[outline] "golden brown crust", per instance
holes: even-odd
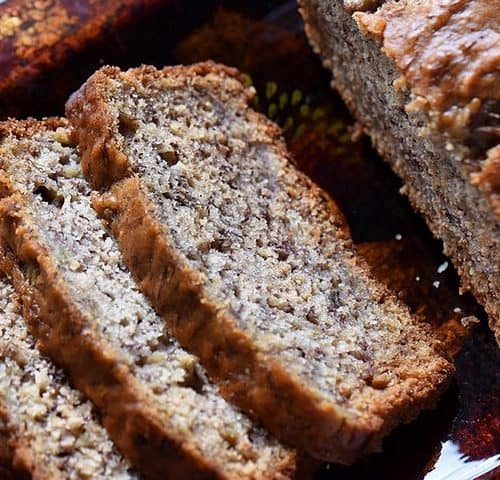
[[[23,475],[31,477],[35,475],[41,480],[63,480],[61,475],[56,474],[55,472],[47,471],[44,465],[36,464],[35,463],[33,456],[29,448],[24,444],[16,439],[13,443],[12,471],[17,475]]]
[[[4,450],[0,454],[4,457],[0,459],[0,478],[4,480],[3,473],[9,478],[21,480],[31,478],[36,475],[37,480],[64,480],[59,472],[49,471],[44,464],[36,463],[29,447],[20,439],[16,435],[16,431],[8,431],[8,439],[4,438],[0,443],[0,450]]]
[[[407,111],[418,110],[428,112],[433,127],[447,132],[453,137],[466,141],[471,136],[489,136],[488,143],[493,151],[493,145],[500,149],[500,130],[498,123],[475,126],[478,114],[483,113],[489,102],[500,102],[500,2],[496,0],[455,0],[447,3],[427,2],[414,3],[402,2],[387,2],[374,13],[357,12],[354,16],[361,30],[378,41],[385,54],[395,62],[414,97],[406,107]],[[478,185],[487,195],[495,214],[500,218],[499,198],[500,194],[500,167],[498,161],[486,161],[487,152],[482,150],[483,164],[477,164],[478,173],[473,178],[473,184]]]
[[[16,436],[14,432],[9,429],[0,429],[0,479],[5,480],[26,480],[32,477],[35,468],[32,455],[30,454],[30,450],[23,445]],[[59,480],[59,475],[56,479],[52,472],[48,472],[44,471],[43,466],[38,466],[37,480]],[[2,406],[0,404],[0,416],[3,416]],[[0,256],[3,248],[0,245]]]
[[[0,122],[0,139],[6,136],[11,135],[22,137],[30,137],[37,133],[39,133],[41,129],[41,124],[39,119],[29,118],[21,121],[14,119],[10,119]],[[44,126],[48,129],[55,130],[59,127],[68,127],[69,123],[65,118],[59,117],[49,117],[42,120]]]
[[[227,309],[207,298],[197,273],[188,268],[169,244],[162,227],[155,218],[153,208],[141,190],[141,181],[133,175],[123,178],[131,171],[126,157],[113,138],[116,120],[110,115],[99,84],[106,81],[105,75],[117,75],[118,69],[106,69],[95,75],[68,103],[68,113],[74,123],[83,156],[85,173],[95,188],[111,187],[110,192],[95,199],[94,205],[99,214],[107,220],[120,245],[125,261],[135,277],[142,291],[148,295],[158,312],[164,316],[182,345],[187,346],[198,355],[211,376],[220,383],[222,395],[263,422],[271,432],[284,441],[300,446],[319,458],[329,459],[342,463],[350,463],[359,456],[379,448],[382,437],[400,423],[414,418],[422,408],[432,406],[446,386],[451,367],[443,358],[439,369],[434,370],[432,378],[416,379],[410,387],[412,398],[404,387],[395,388],[392,397],[382,404],[373,406],[374,415],[368,420],[353,420],[342,409],[326,403],[274,360],[259,352],[247,334],[241,330]],[[176,67],[153,73],[160,78],[166,74],[186,76],[197,74],[236,75],[235,71],[210,63],[187,67]],[[265,122],[283,155],[288,155],[275,125],[254,113],[254,121]],[[152,71],[143,68],[122,74],[140,77]],[[246,90],[241,86],[241,95]]]
[[[0,230],[11,251],[7,251],[1,258],[0,267],[9,277],[21,298],[23,311],[31,332],[37,340],[40,350],[68,370],[76,386],[92,399],[102,412],[104,425],[119,448],[146,477],[154,479],[181,478],[186,475],[190,478],[203,479],[227,478],[204,459],[194,446],[187,444],[183,438],[178,438],[148,405],[146,398],[130,372],[113,351],[99,340],[93,320],[86,317],[72,300],[50,254],[38,239],[24,206],[22,195],[14,192],[6,178],[2,176],[0,183],[3,198],[0,202]],[[19,133],[29,134],[37,130],[37,124],[32,120],[17,126]],[[18,449],[17,461],[25,465],[29,464],[29,459]],[[23,270],[31,272],[29,282]],[[59,125],[58,120],[51,120],[51,125]],[[38,128],[44,128],[42,123],[38,123]]]
[[[8,478],[7,475],[12,475],[11,471],[12,469],[12,458],[13,456],[12,449],[9,443],[9,440],[11,436],[11,433],[7,425],[7,417],[4,406],[0,402],[0,478],[4,478],[4,476]],[[1,254],[1,244],[0,246],[0,256]]]

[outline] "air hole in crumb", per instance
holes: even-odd
[[[289,252],[284,249],[280,249],[279,251],[278,249],[278,258],[280,261],[284,261],[288,259],[289,255]]]
[[[64,197],[60,193],[53,189],[49,188],[44,185],[39,185],[33,189],[33,193],[41,198],[45,203],[56,206],[57,208],[61,208],[64,202]]]
[[[238,437],[237,433],[229,429],[227,430],[223,430],[220,432],[221,438],[225,441],[233,448],[238,444]]]
[[[311,309],[306,315],[306,320],[313,324],[317,325],[319,322],[319,318],[317,314],[315,313],[314,309]]]
[[[336,308],[340,306],[340,295],[338,291],[332,291],[329,296],[330,301],[332,306]]]
[[[207,101],[208,102],[202,102],[201,105],[201,109],[206,112],[212,112],[214,108],[214,107],[211,103]],[[207,121],[206,123],[208,123]]]
[[[247,435],[252,444],[256,444],[260,441],[261,433],[257,427],[252,425],[249,429]],[[251,461],[256,462],[258,459],[258,452],[253,448],[251,449],[246,449],[241,452],[244,456],[246,458]]]
[[[189,388],[200,394],[203,393],[203,388],[205,381],[201,374],[198,370],[196,364],[191,371],[186,371],[186,375],[182,382],[179,383],[179,385],[184,387]]]
[[[64,154],[59,157],[59,163],[62,165],[67,165],[69,163],[70,157],[68,154]]]
[[[200,154],[203,159],[209,158],[211,156],[211,152],[207,149],[205,148],[201,148],[199,151]]]
[[[166,189],[160,192],[160,193],[164,198],[169,199],[171,198],[171,195],[169,190]]]
[[[119,126],[118,124],[119,133],[125,138],[130,138],[135,134],[138,129],[139,125],[138,121],[129,115],[123,112],[119,114],[119,120],[118,118]]]
[[[101,239],[105,241],[109,238],[111,238],[110,235],[110,233],[106,230],[102,229],[102,231],[100,233]]]
[[[140,356],[136,359],[135,364],[136,366],[140,368],[145,366],[147,364],[147,360],[144,356]]]
[[[230,250],[231,246],[231,242],[229,239],[225,238],[216,238],[209,242],[209,249],[215,250],[220,252],[222,253],[226,253]]]
[[[2,198],[8,196],[11,192],[9,185],[5,183],[0,180],[0,198]]]
[[[179,159],[179,157],[177,153],[174,149],[159,149],[158,152],[161,158],[170,166],[172,166],[178,163]]]

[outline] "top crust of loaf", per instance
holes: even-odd
[[[405,107],[408,112],[420,110],[427,113],[431,127],[446,132],[452,141],[467,145],[470,149],[465,155],[476,164],[471,177],[471,182],[485,192],[496,215],[500,219],[500,129],[498,119],[500,111],[500,2],[496,0],[455,0],[451,2],[386,2],[375,12],[359,12],[354,14],[354,18],[363,32],[378,41],[386,55],[393,60],[403,75],[398,82],[399,89],[405,82],[412,92],[411,102]]]
[[[277,126],[249,109],[247,104],[251,94],[241,83],[236,71],[210,62],[187,67],[171,67],[160,71],[147,67],[122,72],[109,66],[97,72],[67,104],[67,113],[75,126],[87,176],[96,188],[112,188],[96,202],[96,208],[108,221],[121,246],[125,260],[143,291],[149,295],[157,310],[167,315],[171,327],[181,343],[196,352],[213,378],[217,379],[225,396],[256,416],[277,436],[303,448],[316,457],[348,463],[360,455],[378,448],[381,438],[397,424],[411,419],[424,407],[433,404],[447,382],[453,366],[431,347],[438,344],[424,327],[417,324],[389,292],[371,278],[365,264],[352,256],[342,221],[336,219],[336,208],[321,190],[289,165],[287,152]],[[372,389],[363,398],[354,391],[357,408],[349,408],[304,381],[292,368],[297,360],[285,364],[270,353],[239,324],[239,319],[223,299],[214,294],[213,289],[175,246],[177,235],[172,229],[167,233],[159,204],[151,200],[155,182],[149,174],[162,166],[137,163],[128,149],[127,136],[133,137],[140,120],[119,104],[125,97],[148,112],[150,98],[161,104],[162,94],[184,90],[204,93],[211,99],[217,98],[211,109],[227,108],[227,116],[221,112],[222,120],[235,125],[241,118],[246,126],[240,129],[270,157],[269,170],[277,173],[276,192],[289,190],[291,209],[310,208],[310,214],[321,219],[315,227],[327,237],[337,239],[328,243],[334,251],[345,252],[348,262],[368,285],[375,297],[383,304],[392,306],[385,312],[404,324],[402,336],[409,335],[404,341],[427,350],[421,372],[408,372],[385,393]],[[123,119],[132,126],[132,133],[123,132]],[[165,161],[175,163],[177,155],[171,154]],[[190,132],[200,127],[195,117]],[[185,98],[179,102],[184,105],[190,101]],[[203,169],[212,166],[208,160]],[[221,174],[221,188],[225,180]]]

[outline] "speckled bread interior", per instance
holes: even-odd
[[[5,458],[17,472],[38,480],[75,479],[101,479],[131,480],[139,478],[118,452],[100,424],[91,404],[76,390],[69,385],[64,373],[38,352],[34,339],[28,332],[23,318],[18,310],[14,290],[5,277],[0,277],[0,408],[2,412],[2,435],[4,446],[8,448],[10,459]]]

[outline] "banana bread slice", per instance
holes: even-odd
[[[301,10],[310,42],[334,77],[334,84],[353,114],[362,124],[378,151],[404,181],[403,190],[417,210],[422,213],[434,235],[443,241],[445,253],[450,256],[461,277],[463,290],[470,290],[487,311],[490,325],[500,344],[500,0],[455,0],[446,2],[405,0],[397,1],[358,2],[337,0],[300,0]]]
[[[0,434],[4,441],[4,466],[10,461],[15,470],[29,474],[30,478],[40,480],[101,479],[132,480],[138,477],[119,453],[98,421],[90,403],[76,390],[69,385],[62,371],[54,366],[49,360],[40,355],[22,317],[17,310],[15,292],[4,276],[0,278]]]
[[[107,218],[120,244],[125,259],[140,286],[167,321],[182,345],[196,353],[227,398],[264,423],[274,434],[319,458],[346,463],[379,447],[381,438],[399,423],[411,420],[422,408],[431,406],[446,385],[453,366],[438,352],[438,343],[383,286],[371,278],[364,263],[354,255],[337,209],[329,197],[290,164],[278,127],[247,107],[253,91],[244,87],[237,71],[211,62],[161,70],[145,67],[124,72],[108,66],[95,73],[68,104],[67,112],[74,123],[82,152],[83,170],[95,188],[112,187],[95,204],[100,214]]]
[[[194,356],[184,351],[166,330],[164,321],[158,316],[137,288],[121,259],[118,248],[106,232],[91,205],[90,190],[81,173],[78,154],[71,146],[63,120],[50,120],[45,122],[8,122],[1,126],[0,161],[0,191],[4,194],[0,204],[1,232],[13,253],[9,256],[22,272],[23,280],[16,283],[29,324],[44,351],[67,369],[73,381],[101,410],[104,424],[115,443],[147,478],[245,479],[289,479],[294,469],[294,453],[282,446],[219,395]]]

